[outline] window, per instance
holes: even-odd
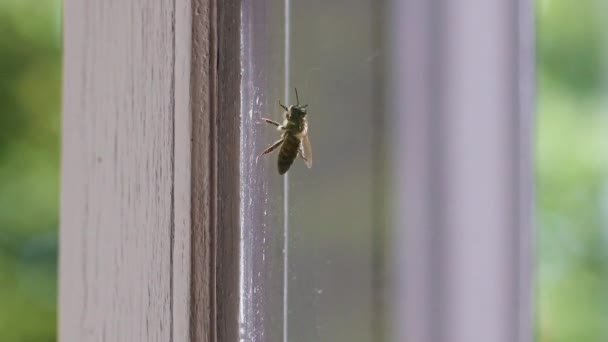
[[[531,4],[527,1],[473,0],[464,5],[449,1],[295,0],[251,0],[150,2],[146,0],[131,0],[110,5],[87,1],[65,3],[65,47],[60,308],[60,338],[67,340],[105,339],[139,341],[161,340],[246,341],[530,341],[532,333],[532,206],[531,147],[534,58]],[[276,153],[256,158],[280,133],[261,119],[282,120],[279,100],[290,106],[298,102],[308,105],[309,133],[315,157],[311,170],[298,158],[285,177],[278,174]]]

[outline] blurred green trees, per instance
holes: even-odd
[[[61,41],[61,8],[58,0],[0,0],[0,341],[56,341],[56,298],[59,156]]]
[[[536,161],[537,165],[537,209],[539,260],[538,264],[537,313],[538,340],[543,342],[608,341],[608,114],[608,27],[604,17],[608,9],[608,1],[585,0],[579,1],[557,0],[537,0],[538,38],[538,108]]]

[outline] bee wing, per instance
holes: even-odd
[[[305,162],[308,168],[312,168],[312,149],[308,135],[307,135],[302,139],[303,153]]]

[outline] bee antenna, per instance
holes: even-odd
[[[296,106],[299,106],[299,99],[298,95],[297,88],[294,87],[295,92],[296,96],[297,103]]]
[[[286,111],[288,111],[288,108],[281,103],[280,98],[279,101],[278,100],[280,107],[281,107]]]

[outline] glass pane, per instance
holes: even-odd
[[[539,234],[538,317],[537,321],[539,341],[604,341],[608,339],[608,234],[608,182],[608,96],[608,34],[605,18],[608,8],[608,2],[604,0],[578,1],[560,1],[538,0],[537,4],[538,14],[538,106],[537,170],[538,190],[537,195]]]
[[[371,0],[340,1],[266,0],[245,2],[243,9],[243,41],[242,210],[242,289],[243,293],[241,337],[248,341],[382,341],[383,245],[383,162],[383,154],[382,29],[380,4]],[[286,176],[279,175],[277,168],[277,150],[256,160],[256,156],[281,136],[276,127],[262,122],[262,116],[282,123],[283,112],[278,103],[279,99],[287,105],[297,103],[294,88],[298,90],[300,105],[308,104],[309,135],[314,154],[313,166],[309,170],[301,158],[296,159]]]
[[[257,155],[280,137],[275,128],[262,122],[262,117],[280,120],[278,101],[284,95],[284,23],[283,0],[265,0],[263,1],[243,1],[242,18],[243,79],[242,84],[241,159],[241,255],[241,335],[242,341],[280,341],[283,337],[283,285],[284,271],[283,264],[284,252],[283,225],[284,215],[283,178],[277,174],[275,163],[270,161],[277,157],[257,159]]]
[[[299,160],[290,173],[289,225],[291,234],[289,244],[290,258],[289,341],[377,341],[374,331],[374,314],[377,282],[374,256],[376,235],[383,231],[378,218],[381,164],[376,163],[381,134],[382,115],[378,90],[379,64],[382,59],[376,30],[380,27],[374,17],[379,3],[369,0],[292,0],[291,86],[298,86],[301,102],[308,104],[311,143],[314,149],[314,167],[308,170]]]

